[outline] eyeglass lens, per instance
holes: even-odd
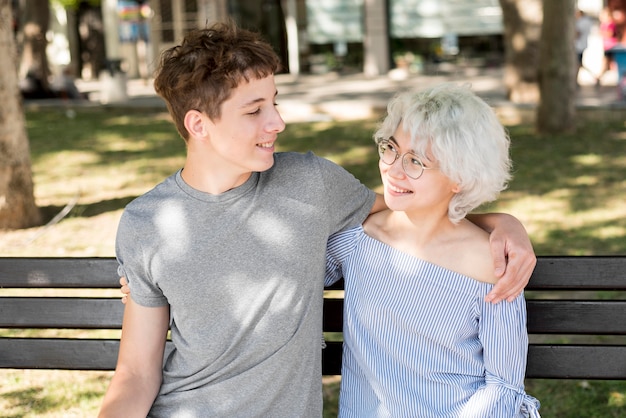
[[[402,155],[402,166],[406,174],[413,179],[418,179],[422,174],[424,170],[423,164],[421,162],[414,154],[408,152]],[[400,156],[392,144],[388,142],[382,142],[379,146],[379,152],[381,159],[385,164],[392,165]]]

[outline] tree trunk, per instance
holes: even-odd
[[[80,71],[75,74],[80,77],[85,74],[88,74],[90,79],[98,79],[99,74],[104,68],[106,60],[104,28],[101,6],[93,6],[87,3],[81,3],[77,12],[80,55],[80,60],[81,64]],[[89,71],[82,71],[85,69]]]
[[[46,51],[48,42],[46,36],[49,27],[50,15],[49,0],[29,0],[20,2],[20,46],[21,56],[19,73],[20,79],[24,79],[27,75],[37,80],[44,91],[49,91],[49,81],[50,71]]]
[[[542,29],[539,73],[540,103],[537,109],[536,128],[539,132],[552,133],[571,131],[575,129],[575,104],[577,64],[574,46],[575,30],[574,26],[575,8],[575,0],[550,0],[544,2],[544,16]]]
[[[542,17],[542,0],[499,0],[503,15],[505,58],[504,81],[508,99],[516,103],[537,103],[539,99],[538,78],[539,47]]]
[[[0,60],[0,228],[15,229],[38,225],[41,220],[40,212],[35,203],[30,158],[28,139],[26,134],[24,116],[18,88],[16,62],[16,51],[11,27],[12,17],[11,0],[0,0],[0,56],[4,58]]]

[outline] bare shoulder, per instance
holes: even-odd
[[[498,281],[497,277],[494,274],[494,268],[493,259],[490,248],[489,234],[480,228],[470,222],[464,221],[470,225],[465,225],[462,242],[458,251],[455,252],[455,256],[459,258],[455,270],[467,276],[479,281],[494,284]]]
[[[389,209],[386,209],[370,215],[363,223],[363,228],[366,234],[371,237],[384,242],[388,241],[387,234],[387,221],[391,212]]]

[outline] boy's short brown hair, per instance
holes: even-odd
[[[184,126],[184,117],[189,110],[194,109],[205,113],[213,120],[218,120],[221,116],[221,104],[230,97],[232,91],[243,81],[264,78],[277,72],[280,66],[280,60],[269,44],[263,40],[259,34],[239,28],[232,22],[214,24],[208,28],[191,31],[185,37],[182,43],[163,52],[154,83],[155,90],[165,101],[176,126],[183,139],[188,140],[189,134]]]

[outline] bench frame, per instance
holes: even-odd
[[[626,380],[626,362],[620,360],[626,359],[626,343],[611,344],[602,342],[556,344],[532,343],[534,334],[542,334],[626,336],[626,302],[622,292],[619,300],[596,298],[597,291],[626,291],[626,256],[538,256],[538,263],[527,289],[528,329],[531,337],[526,378]],[[116,260],[112,258],[0,258],[0,329],[121,329],[123,306],[119,297],[51,296],[38,297],[6,295],[2,289],[119,289]],[[0,330],[0,368],[29,369],[114,370],[120,341],[118,339],[39,338],[13,338]],[[324,302],[324,332],[341,332],[342,322],[343,299],[327,295]],[[323,352],[323,375],[341,374],[341,341],[329,341]],[[344,283],[340,282],[330,289],[341,290]],[[575,298],[562,298],[565,293],[573,292]],[[580,291],[591,297],[580,299]],[[171,348],[168,342],[167,353]]]

